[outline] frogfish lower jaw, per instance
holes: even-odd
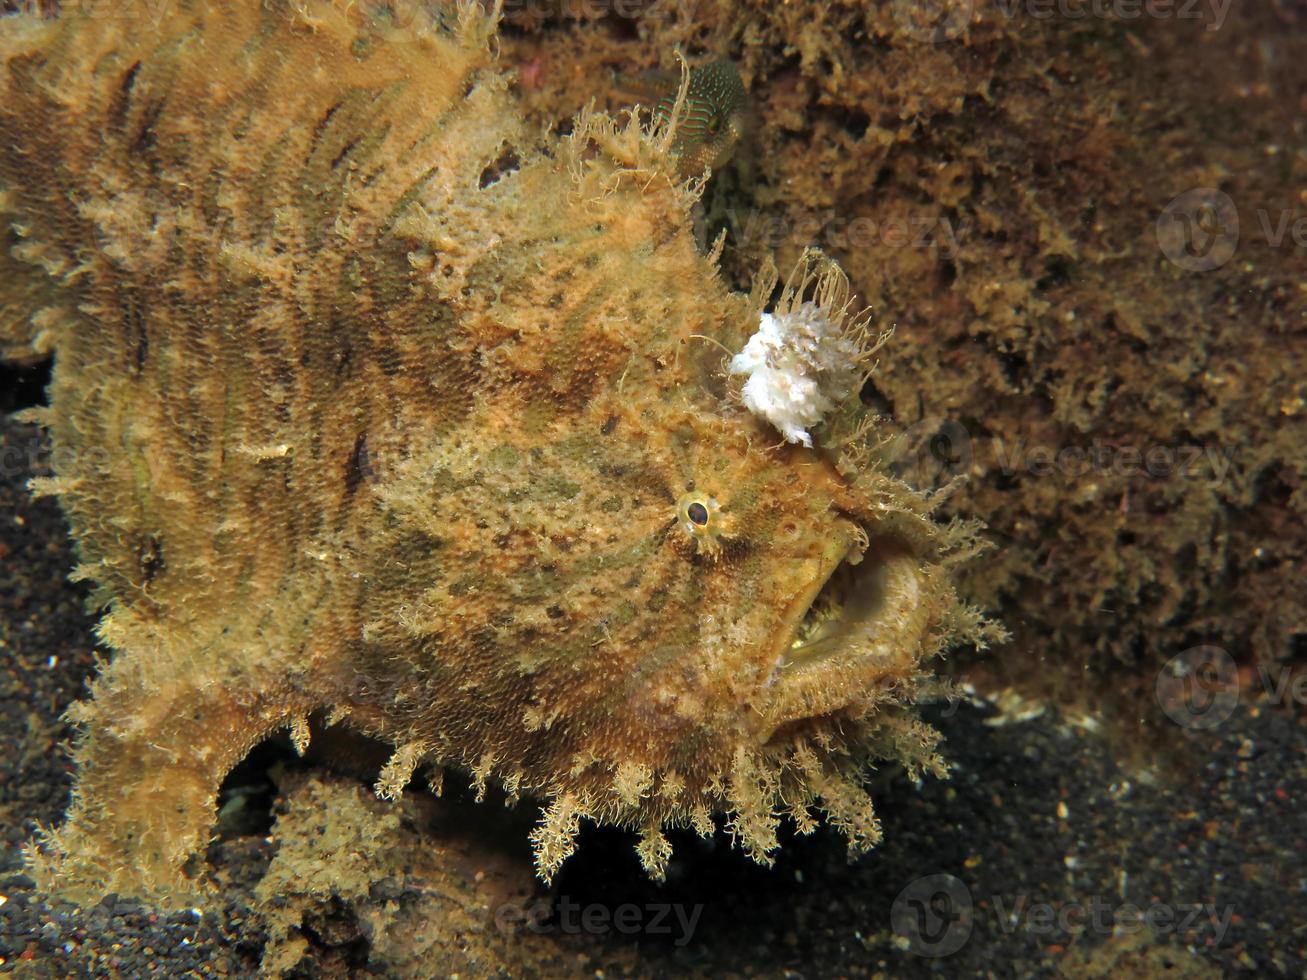
[[[839,541],[818,558],[811,559],[812,577],[782,613],[773,653],[769,708],[764,711],[771,726],[789,725],[803,719],[850,711],[858,713],[893,695],[895,686],[927,651],[934,616],[926,597],[930,591],[920,562],[907,546],[891,537],[857,536]]]

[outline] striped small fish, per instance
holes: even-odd
[[[680,170],[684,176],[695,176],[706,170],[716,170],[729,160],[744,131],[744,112],[748,97],[735,64],[725,58],[691,69],[686,102],[678,121],[673,146],[680,159]],[[654,108],[655,118],[660,124],[671,117],[679,91],[678,84],[669,93],[661,95]]]

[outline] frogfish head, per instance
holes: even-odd
[[[391,515],[381,586],[373,595],[399,597],[368,626],[360,661],[402,684],[412,735],[439,757],[551,801],[536,842],[541,873],[549,876],[569,851],[581,816],[640,830],[640,857],[656,877],[667,861],[663,827],[689,824],[706,833],[720,812],[752,857],[768,862],[781,813],[810,830],[810,807],[824,809],[858,849],[872,845],[880,833],[859,779],[874,761],[888,757],[916,770],[941,770],[933,733],[908,710],[928,680],[923,666],[949,639],[981,623],[949,585],[948,538],[917,494],[867,462],[858,434],[867,429],[856,393],[809,446],[784,441],[772,425],[744,407],[723,366],[720,345],[691,333],[640,373],[614,370],[585,387],[584,397],[518,385],[487,402],[457,436],[443,436],[397,463],[379,493]],[[777,306],[793,311],[836,272],[815,263]],[[847,317],[837,289],[818,304],[836,320]],[[759,310],[740,301],[737,320],[756,323]],[[573,367],[596,355],[578,348],[568,358]]]

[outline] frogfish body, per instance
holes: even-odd
[[[744,406],[723,362],[752,335],[764,310],[818,309],[865,353],[872,349],[838,267],[811,253],[785,282],[761,268],[750,295],[729,290],[694,236],[692,211],[704,174],[687,175],[675,103],[648,126],[583,111],[561,140],[528,129],[495,58],[495,17],[479,7],[242,0],[232,4],[123,2],[44,18],[30,12],[0,19],[0,355],[17,361],[54,354],[49,407],[34,411],[55,445],[56,471],[34,489],[58,496],[79,549],[75,577],[92,581],[107,657],[86,701],[74,706],[76,786],[67,820],[31,849],[33,874],[75,896],[120,891],[170,903],[200,901],[219,784],[256,743],[285,728],[302,750],[314,725],[346,725],[395,746],[376,791],[395,797],[416,772],[453,768],[543,804],[533,843],[545,879],[568,857],[582,819],[632,828],[647,871],[662,876],[671,826],[711,833],[719,817],[750,856],[769,862],[783,816],[808,831],[820,810],[862,850],[880,835],[861,777],[877,759],[942,772],[934,732],[914,717],[930,658],[957,640],[984,641],[994,630],[954,594],[950,571],[975,534],[931,520],[930,503],[876,466],[875,426],[855,394],[814,432],[812,448],[788,443]]]

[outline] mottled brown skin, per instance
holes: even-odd
[[[959,636],[982,642],[994,633],[953,595],[947,566],[971,545],[970,529],[934,525],[928,503],[873,468],[857,403],[818,432],[818,450],[790,446],[741,408],[720,371],[724,352],[741,348],[776,280],[764,269],[751,297],[728,292],[692,235],[694,186],[678,173],[674,121],[652,133],[583,113],[571,138],[536,146],[493,65],[493,22],[469,4],[432,21],[413,10],[383,18],[356,4],[124,5],[124,17],[10,18],[0,31],[0,183],[16,275],[1,283],[0,351],[14,358],[55,350],[51,409],[40,414],[59,450],[57,475],[37,488],[59,495],[105,615],[99,633],[114,653],[78,709],[77,790],[67,821],[33,853],[33,869],[46,885],[86,896],[110,890],[194,902],[204,883],[188,864],[208,840],[219,782],[255,743],[282,727],[302,746],[312,711],[396,745],[376,789],[394,797],[419,767],[454,766],[547,803],[535,840],[540,874],[549,878],[569,852],[581,817],[638,829],[643,863],[659,877],[670,849],[661,828],[690,823],[706,834],[720,813],[753,857],[767,861],[782,811],[808,830],[817,805],[863,849],[880,833],[858,776],[877,757],[940,772],[934,736],[908,709],[926,679],[921,664]],[[808,256],[778,301],[784,307],[813,297],[849,324],[847,283],[830,263]],[[838,567],[845,610],[801,650],[791,646],[809,603]],[[686,519],[699,502],[709,523]]]

